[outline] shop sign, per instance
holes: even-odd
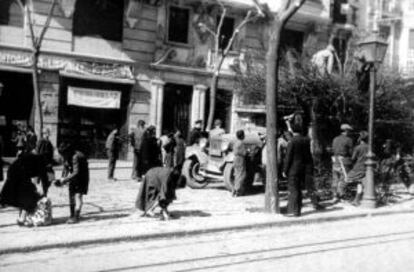
[[[95,108],[116,109],[120,109],[121,96],[121,92],[112,90],[101,90],[85,88],[76,87],[68,86],[67,101],[67,105],[73,105],[77,106]]]

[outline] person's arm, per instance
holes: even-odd
[[[73,169],[72,172],[67,175],[62,181],[63,184],[67,183],[71,183],[74,179],[78,178],[78,177],[80,173],[80,160],[78,155],[74,155],[73,158],[72,165]]]

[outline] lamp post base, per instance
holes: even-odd
[[[367,160],[365,164],[366,166],[366,177],[365,175],[366,181],[364,191],[363,199],[361,202],[361,207],[364,208],[374,209],[377,205],[376,201],[375,188],[374,175],[374,171],[375,161],[373,160],[374,156],[372,152],[367,153]]]
[[[376,199],[363,199],[361,202],[360,207],[363,208],[370,209],[374,209],[378,206],[377,205]]]

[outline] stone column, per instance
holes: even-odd
[[[207,86],[200,84],[193,86],[192,104],[191,109],[191,126],[193,125],[196,120],[203,120],[204,122],[205,108],[205,104],[206,100],[205,98],[206,94]]]
[[[162,110],[163,106],[164,88],[165,82],[159,79],[155,79],[151,81],[151,89],[150,87],[151,95],[150,105],[149,124],[151,125],[155,125],[156,127],[156,134],[158,138],[161,134],[162,122],[162,116],[163,112]]]
[[[238,115],[236,111],[236,109],[239,104],[239,98],[237,94],[233,92],[232,98],[231,111],[230,126],[229,124],[230,132],[232,134],[236,132],[237,128]]]

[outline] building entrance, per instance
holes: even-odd
[[[4,156],[16,156],[16,151],[15,144],[12,140],[17,132],[17,126],[21,126],[25,127],[31,123],[31,117],[33,102],[33,96],[34,94],[31,73],[24,73],[0,71],[0,83],[4,86],[0,95],[0,133],[3,137],[4,145]]]
[[[188,85],[166,84],[164,88],[163,116],[162,123],[162,132],[175,132],[176,130],[180,130],[186,139],[188,133],[190,129],[190,119],[191,101],[192,97],[193,87]]]

